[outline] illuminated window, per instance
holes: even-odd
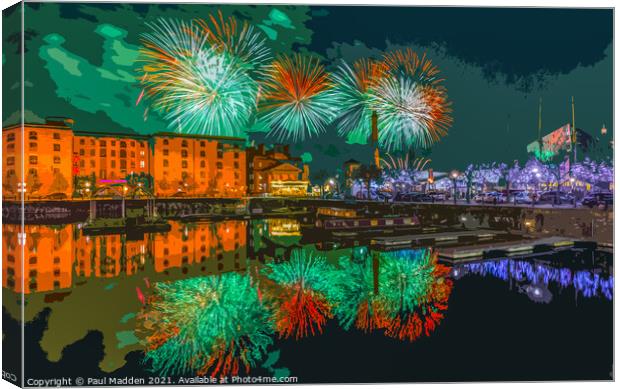
[[[187,150],[183,149],[181,152],[181,156],[182,158],[186,158],[188,157],[188,153]]]
[[[38,164],[38,157],[36,156],[30,156],[29,159],[29,163],[35,165],[33,164]]]
[[[144,168],[145,166],[145,161],[141,160],[140,163],[140,168]]]
[[[53,163],[56,164],[60,164],[61,162],[61,160],[59,156],[55,156],[53,160]]]
[[[182,163],[182,168],[184,168],[184,169],[188,167],[188,162],[185,160],[183,160]]]
[[[11,166],[15,164],[15,157],[7,157],[6,161],[7,165]]]

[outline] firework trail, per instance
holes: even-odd
[[[209,40],[210,35],[197,23],[162,19],[148,25],[151,31],[142,35],[143,47],[141,51],[144,72],[149,74],[142,77],[142,84],[153,108],[161,113],[166,121],[170,122],[170,127],[184,133],[211,135],[240,136],[255,112],[258,89],[258,84],[250,75],[245,62],[231,53],[232,48],[221,45],[213,45]],[[244,53],[250,49],[244,48]]]
[[[262,113],[261,120],[265,121],[271,128],[270,135],[275,137],[280,141],[303,141],[324,132],[326,127],[334,117],[334,100],[331,90],[332,86],[328,76],[318,59],[295,54],[291,57],[283,55],[278,57],[266,71],[266,78],[261,86],[261,97],[262,101],[259,107]]]

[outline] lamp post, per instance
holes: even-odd
[[[459,175],[459,173],[457,170],[453,170],[451,173],[451,177],[453,181],[454,200],[454,204],[457,204],[457,179]]]

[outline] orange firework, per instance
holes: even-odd
[[[240,25],[235,17],[231,16],[224,18],[222,12],[218,11],[217,15],[212,14],[206,19],[197,19],[196,23],[201,27],[205,37],[210,46],[218,48],[221,52],[226,52],[252,67],[256,70],[261,70],[269,59],[270,55],[269,49],[265,46],[266,40],[250,24],[245,21]]]
[[[384,55],[384,64],[386,71],[395,76],[404,75],[413,79],[417,82],[420,82],[425,85],[436,85],[444,80],[439,78],[439,68],[433,64],[431,60],[427,58],[425,52],[421,57],[414,51],[410,48],[403,50],[395,50]]]
[[[295,335],[295,339],[300,339],[310,335],[314,335],[322,333],[323,328],[328,318],[331,318],[330,308],[326,298],[321,294],[305,288],[300,285],[285,292],[286,296],[282,296],[284,299],[275,314],[275,325],[278,332],[282,338],[288,338]]]
[[[281,55],[272,63],[266,73],[266,78],[262,84],[261,93],[262,102],[260,106],[264,119],[272,128],[271,134],[282,140],[302,141],[308,138],[323,132],[333,116],[333,98],[329,92],[332,87],[329,77],[320,61],[316,58],[294,54],[291,56]]]

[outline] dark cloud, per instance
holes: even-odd
[[[334,42],[353,43],[360,40],[370,47],[384,49],[389,44],[431,46],[441,46],[447,53],[483,69],[485,76],[493,78],[498,71],[507,76],[506,82],[513,82],[536,73],[567,73],[579,65],[590,66],[603,59],[605,50],[612,40],[613,30],[613,11],[609,9],[492,8],[408,7],[340,6],[320,8],[325,16],[313,18],[308,25],[315,33],[310,48],[321,53]]]

